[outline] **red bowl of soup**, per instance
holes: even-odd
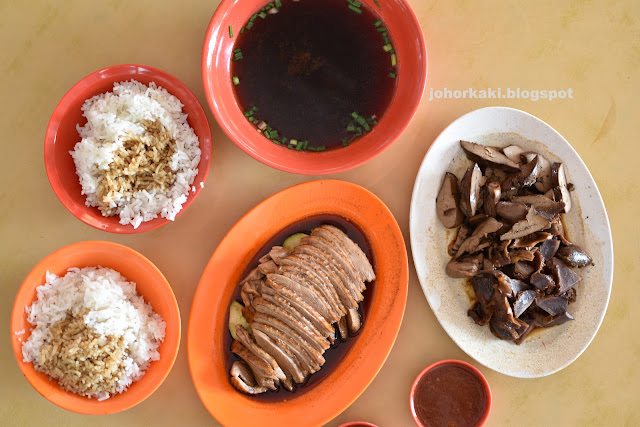
[[[311,175],[337,173],[361,165],[384,151],[400,136],[414,115],[423,94],[427,72],[427,57],[424,39],[417,19],[406,0],[362,0],[357,7],[348,2],[330,0],[323,13],[319,0],[308,2],[285,0],[274,3],[282,6],[274,17],[262,10],[268,2],[264,0],[231,1],[223,0],[215,12],[205,35],[201,67],[205,95],[215,119],[230,139],[245,152],[262,163],[287,172]],[[345,34],[344,43],[361,34],[359,19],[366,19],[363,25],[373,35],[371,40],[362,40],[361,46],[385,56],[383,84],[391,81],[396,85],[383,110],[372,114],[367,103],[362,111],[338,108],[326,110],[315,105],[335,105],[352,100],[363,101],[365,96],[376,96],[382,87],[374,85],[354,94],[350,79],[359,74],[353,69],[326,66],[330,70],[318,78],[327,84],[318,89],[317,80],[307,86],[294,78],[301,73],[312,76],[324,69],[325,58],[314,53],[316,48],[325,48],[323,38],[307,50],[301,51],[294,32],[285,40],[294,41],[292,46],[283,42],[284,36],[276,39],[266,33],[262,45],[279,45],[288,59],[280,74],[268,65],[278,58],[276,53],[261,62],[254,57],[259,40],[252,44],[243,40],[270,21],[286,17],[289,9],[311,8],[313,15],[308,20],[309,26],[327,19],[329,31],[325,35],[341,31]],[[343,126],[348,135],[327,145],[314,139],[321,138],[323,119],[334,112],[336,119],[327,119],[327,134],[338,135],[340,129],[334,126]],[[247,78],[240,68],[243,62],[251,60],[253,73]],[[348,54],[344,54],[358,70],[366,72],[370,63],[359,64]],[[243,100],[242,90],[249,90],[256,104]],[[306,122],[309,134],[298,134]],[[292,89],[287,86],[289,80],[299,82]],[[335,49],[343,49],[342,43],[335,41]],[[290,25],[278,25],[274,27],[287,29]],[[386,30],[384,38],[378,29]],[[327,97],[336,102],[328,104]],[[367,123],[357,124],[366,119]]]
[[[411,389],[409,402],[412,416],[416,424],[420,427],[429,427],[455,425],[460,426],[482,426],[487,421],[491,406],[491,393],[489,385],[483,374],[471,364],[462,361],[449,359],[436,362],[430,365],[421,372],[414,381]]]

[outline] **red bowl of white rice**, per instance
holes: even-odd
[[[11,317],[11,337],[13,352],[23,375],[42,396],[64,409],[83,414],[107,414],[119,412],[132,407],[146,399],[161,385],[173,366],[178,352],[181,333],[179,309],[171,287],[162,274],[150,261],[136,251],[115,243],[100,241],[85,241],[66,246],[52,253],[37,264],[25,279],[16,296]]]
[[[143,65],[126,64],[111,66],[88,75],[70,89],[56,106],[46,130],[44,150],[45,167],[53,190],[64,206],[79,219],[89,225],[105,231],[124,234],[148,231],[174,220],[192,202],[203,187],[209,170],[211,155],[211,134],[209,124],[201,104],[189,88],[173,76],[161,70]]]

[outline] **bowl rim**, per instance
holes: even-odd
[[[246,419],[248,413],[253,413],[256,417],[269,416],[272,424],[285,424],[297,422],[302,415],[309,424],[324,424],[346,409],[368,387],[384,364],[396,340],[404,314],[408,290],[408,260],[404,239],[392,214],[379,198],[364,188],[349,182],[333,180],[318,180],[295,185],[272,195],[247,212],[230,230],[217,247],[205,268],[194,296],[190,314],[187,341],[188,360],[191,376],[200,400],[213,417],[224,425],[250,425]],[[281,401],[269,402],[256,401],[233,389],[228,380],[228,372],[221,355],[225,350],[218,342],[217,333],[224,334],[228,329],[219,318],[225,318],[229,302],[240,276],[257,251],[273,237],[272,229],[280,230],[303,219],[318,215],[332,215],[345,217],[355,203],[368,212],[355,211],[354,218],[347,218],[368,238],[377,263],[377,281],[369,319],[351,348],[324,379],[306,392]],[[295,205],[299,212],[286,211],[284,216],[274,219],[274,224],[260,235],[251,234],[253,247],[238,251],[234,236],[245,236],[258,218],[263,222],[266,213],[280,211],[285,198],[303,202]],[[362,219],[378,215],[379,225],[370,229],[362,228]],[[229,403],[242,406],[242,413],[231,412]],[[322,405],[314,405],[320,395],[327,396]],[[370,357],[362,358],[362,351],[373,348]],[[336,199],[333,205],[327,205],[327,194]],[[350,382],[338,381],[349,376]],[[221,271],[228,265],[229,272]],[[369,235],[372,230],[378,235]],[[372,328],[379,326],[375,333]]]
[[[304,175],[327,175],[346,171],[362,165],[383,153],[397,140],[410,124],[419,106],[425,90],[428,70],[428,62],[426,44],[423,32],[418,19],[407,0],[394,0],[403,5],[407,25],[412,27],[418,35],[416,41],[420,55],[418,70],[420,74],[418,78],[419,84],[415,87],[415,91],[421,94],[414,99],[400,125],[396,126],[392,136],[381,146],[355,158],[347,161],[337,156],[338,161],[332,160],[335,165],[327,166],[308,164],[302,167],[298,162],[267,159],[256,151],[250,148],[245,141],[235,135],[227,121],[234,121],[224,117],[219,107],[218,97],[208,79],[209,71],[208,63],[209,53],[213,56],[216,50],[214,34],[219,31],[220,37],[230,38],[228,32],[220,30],[227,27],[222,24],[224,14],[229,7],[237,2],[230,0],[222,0],[212,16],[205,33],[201,55],[201,72],[204,94],[210,109],[217,123],[231,141],[244,152],[256,160],[268,166],[285,172]],[[336,156],[330,150],[319,153],[310,153],[300,152],[300,156]],[[266,146],[267,140],[260,140],[260,145]],[[375,129],[366,136],[375,135]],[[248,11],[245,21],[252,15]],[[251,126],[247,123],[243,123],[243,127]],[[393,99],[388,109],[394,104]]]
[[[479,422],[476,426],[479,427],[485,424],[488,418],[492,404],[492,396],[489,384],[486,378],[478,368],[467,362],[456,359],[445,359],[434,362],[425,368],[417,375],[412,384],[409,395],[409,404],[412,417],[418,427],[428,427],[423,424],[418,417],[415,411],[414,399],[417,386],[424,376],[434,368],[445,365],[456,365],[465,368],[473,374],[481,383],[487,399],[483,415]]]
[[[136,76],[144,74],[151,77],[152,81],[159,78],[171,84],[171,88],[164,84],[155,83],[180,100],[184,107],[187,101],[195,113],[188,116],[187,120],[202,124],[203,135],[196,133],[201,151],[201,159],[198,165],[198,182],[194,179],[195,192],[189,191],[180,211],[176,215],[176,220],[196,198],[207,179],[211,163],[212,141],[210,125],[202,105],[190,89],[179,79],[173,75],[161,69],[146,65],[131,63],[111,65],[92,72],[81,79],[68,89],[54,108],[45,131],[43,156],[45,169],[48,180],[58,200],[71,214],[84,223],[94,228],[116,234],[134,234],[152,230],[174,221],[159,216],[149,221],[144,221],[135,230],[131,224],[123,225],[118,223],[112,224],[105,223],[103,217],[97,222],[88,218],[75,208],[70,202],[70,197],[63,184],[58,177],[55,156],[55,145],[60,125],[73,104],[78,94],[90,90],[96,83],[106,79],[114,81],[108,91],[113,91],[113,83],[134,80],[140,81]],[[187,97],[179,97],[173,93],[177,89]],[[89,210],[97,208],[84,205],[83,209]],[[195,133],[197,127],[189,123]],[[82,193],[81,197],[86,198]]]
[[[29,272],[18,289],[12,307],[10,325],[10,336],[14,358],[23,375],[32,387],[47,400],[63,409],[80,414],[91,415],[104,415],[117,413],[131,408],[144,401],[161,386],[174,366],[180,346],[181,334],[180,310],[172,288],[162,273],[147,257],[126,246],[108,241],[90,240],[69,244],[53,251],[37,263]],[[143,377],[133,383],[122,393],[117,394],[101,402],[96,399],[84,397],[62,389],[56,383],[54,392],[44,390],[43,386],[55,382],[45,374],[36,371],[32,363],[22,361],[22,345],[30,334],[29,323],[26,319],[24,299],[32,303],[37,299],[36,288],[44,284],[41,279],[42,274],[50,270],[52,262],[62,257],[72,256],[79,251],[116,253],[132,265],[142,266],[155,276],[155,289],[164,294],[169,303],[169,314],[175,321],[170,323],[175,332],[169,337],[169,319],[165,315],[163,319],[167,325],[164,339],[159,348],[163,365],[167,369],[157,376],[154,372],[150,385],[145,384],[145,391],[136,393],[138,397],[131,399],[123,398],[136,383],[144,380],[148,372],[158,361],[153,361]],[[69,260],[61,269],[65,271],[78,265],[66,265],[73,261]],[[149,301],[136,285],[136,291],[148,304]],[[99,266],[99,263],[85,266]],[[24,332],[16,336],[16,332]],[[128,281],[132,280],[125,276]]]

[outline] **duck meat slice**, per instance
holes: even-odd
[[[310,322],[318,331],[323,336],[329,336],[333,331],[331,324],[327,322],[323,315],[315,308],[289,288],[281,286],[272,281],[268,281],[263,284],[262,290],[263,298],[268,295],[273,296],[277,301],[279,297],[287,302],[292,308],[296,310]]]
[[[520,189],[522,187],[526,187],[531,186],[535,183],[539,167],[537,155],[534,159],[524,165],[519,172],[508,175],[506,179],[501,182],[501,190],[504,192],[508,192]]]
[[[312,307],[330,324],[338,320],[340,316],[337,312],[330,307],[328,303],[321,294],[319,294],[315,287],[305,286],[301,284],[296,280],[292,280],[291,278],[278,274],[269,274],[265,282],[266,286],[275,287],[271,285],[274,284],[286,288],[297,295],[304,301]]]
[[[491,167],[501,169],[510,172],[516,172],[520,170],[519,165],[510,159],[496,148],[475,143],[461,140],[460,144],[469,159],[486,167]]]
[[[245,393],[254,395],[266,392],[268,390],[266,387],[258,386],[246,362],[242,361],[236,361],[232,366],[230,372],[230,383],[238,390]]]
[[[247,349],[257,357],[267,362],[272,369],[275,377],[282,381],[285,377],[276,360],[259,346],[257,344],[247,330],[240,325],[236,325],[236,335],[240,343]]]
[[[573,244],[571,245],[562,245],[555,255],[568,265],[572,267],[583,267],[588,265],[592,263],[591,257],[583,250],[578,246]]]
[[[254,354],[237,340],[233,340],[231,346],[232,352],[245,361],[250,368],[258,385],[273,390],[277,389],[276,384],[280,382],[275,373],[271,366],[263,359]]]
[[[288,326],[319,351],[324,351],[330,347],[329,342],[323,337],[316,333],[314,329],[309,327],[309,325],[297,319],[288,312],[284,310],[280,307],[264,299],[261,298],[254,300],[254,306],[257,313],[272,316]],[[262,318],[256,314],[253,319],[257,320]]]
[[[526,152],[522,148],[516,145],[511,145],[501,149],[502,153],[511,160],[515,163],[521,166],[523,164],[522,155]]]
[[[362,249],[343,232],[335,226],[324,224],[317,228],[322,230],[326,230],[332,233],[345,250],[354,266],[358,272],[362,281],[365,282],[372,282],[376,277],[371,264]],[[316,231],[317,229],[313,231],[320,234],[320,230]]]
[[[441,223],[447,228],[454,228],[462,224],[464,217],[460,208],[460,191],[458,185],[458,179],[454,174],[447,172],[445,175],[436,199],[436,210]]]
[[[294,382],[299,384],[305,381],[307,372],[300,366],[298,360],[293,356],[288,354],[281,348],[270,338],[265,334],[258,330],[254,330],[254,335],[257,343],[275,359],[283,371],[288,377],[292,378]]]

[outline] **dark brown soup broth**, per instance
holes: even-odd
[[[265,18],[257,17],[247,23],[236,37],[231,73],[239,82],[234,87],[237,100],[246,115],[253,108],[252,116],[255,126],[263,122],[269,126],[266,136],[291,149],[290,140],[307,141],[309,150],[342,147],[372,129],[391,103],[396,87],[396,59],[388,33],[374,10],[363,4],[357,7],[360,14],[349,8],[352,4],[345,0],[283,0],[277,14],[264,13]],[[367,126],[356,121],[353,112],[368,120]]]
[[[258,259],[267,254],[273,246],[280,246],[288,236],[300,232],[308,234],[315,228],[323,224],[328,224],[336,226],[346,233],[352,240],[360,246],[370,261],[375,271],[377,271],[376,260],[367,239],[357,226],[343,218],[331,215],[319,215],[303,220],[284,229],[270,240],[254,257],[243,273],[243,278],[259,264]],[[339,334],[336,341],[323,355],[325,363],[318,372],[307,376],[305,383],[297,384],[294,391],[290,392],[282,387],[274,391],[270,391],[249,397],[262,401],[273,401],[290,399],[308,390],[323,380],[343,358],[358,338],[359,332],[350,336],[345,340],[340,339]],[[375,291],[375,281],[367,284],[367,289],[363,292],[364,300],[360,303],[359,310],[362,320],[362,326],[360,331],[367,326],[367,318]],[[226,361],[227,372],[229,372],[233,363],[240,359],[230,351],[232,338],[230,333],[226,332],[224,345],[227,350]],[[234,294],[233,299],[241,302],[239,286]],[[228,314],[226,320],[228,324]]]

